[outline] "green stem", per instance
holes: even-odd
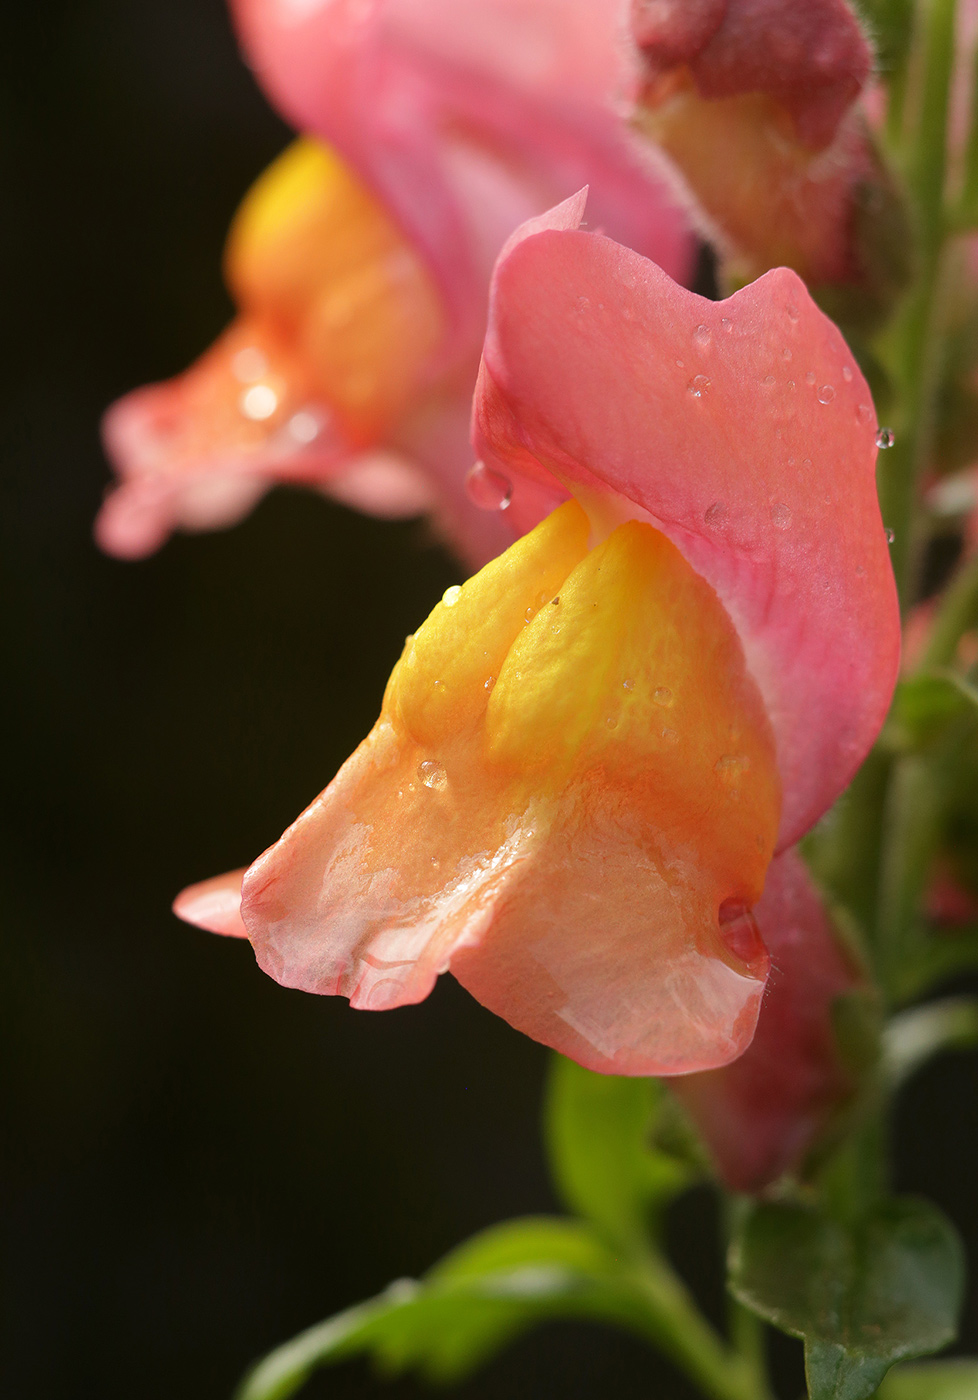
[[[921,665],[921,670],[952,665],[961,636],[978,621],[978,557],[972,557],[960,568],[944,597],[935,619]]]
[[[922,535],[914,517],[923,473],[930,454],[934,431],[934,411],[939,372],[944,300],[942,266],[947,227],[945,200],[948,103],[954,53],[956,0],[928,0],[918,9],[920,63],[912,132],[904,163],[906,183],[914,209],[919,265],[915,286],[883,350],[895,374],[903,401],[896,446],[881,462],[880,494],[885,524],[894,532],[893,565],[904,608],[913,601]]]
[[[753,1358],[728,1347],[699,1311],[685,1287],[666,1262],[656,1255],[646,1257],[636,1272],[636,1282],[648,1299],[650,1307],[650,1329],[658,1346],[690,1377],[711,1400],[773,1400],[763,1374],[754,1363]]]

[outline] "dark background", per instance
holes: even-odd
[[[238,58],[220,0],[53,0],[5,8],[2,40],[0,261],[3,271],[0,537],[4,820],[0,992],[0,1397],[17,1400],[225,1400],[248,1361],[301,1328],[405,1274],[416,1274],[467,1233],[514,1213],[554,1209],[537,1135],[544,1052],[478,1007],[447,977],[425,1005],[377,1016],[279,988],[256,970],[248,947],[181,926],[167,908],[183,884],[250,860],[301,810],[370,727],[402,640],[457,574],[417,526],[380,525],[305,494],[277,491],[236,531],[176,540],[146,564],[128,565],[99,556],[89,532],[108,474],[96,437],[100,410],[128,387],[177,372],[211,340],[231,314],[217,271],[225,228],[243,189],[289,139]],[[553,1326],[519,1344],[460,1392],[471,1400],[608,1396],[688,1400],[684,1382],[636,1343],[597,1328]],[[910,1090],[900,1118],[900,1186],[932,1194],[978,1240],[974,1060],[960,1056],[928,1071]],[[711,1203],[702,1194],[680,1205],[672,1233],[681,1267],[719,1302]],[[417,1395],[410,1380],[387,1389],[354,1363],[317,1378],[308,1396]],[[797,1356],[788,1342],[778,1347],[787,1400],[798,1387]],[[973,1294],[965,1325],[972,1347],[978,1332]]]

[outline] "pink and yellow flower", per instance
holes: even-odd
[[[308,137],[286,151],[248,194],[230,233],[225,270],[240,316],[185,375],[129,394],[107,414],[104,438],[121,480],[99,517],[98,538],[108,551],[131,558],[156,549],[174,528],[203,529],[235,522],[275,481],[305,482],[370,513],[393,516],[431,512],[441,532],[471,564],[486,562],[513,537],[496,515],[480,511],[465,492],[469,409],[484,331],[488,280],[501,245],[517,225],[590,181],[593,214],[612,234],[684,279],[691,266],[692,244],[686,222],[618,106],[638,70],[621,39],[623,17],[603,0],[471,0],[466,6],[434,0],[326,0],[298,7],[283,0],[242,0],[234,8],[247,53],[271,99]]]
[[[284,985],[348,996],[354,1005],[379,1009],[422,1000],[445,970],[516,1027],[598,1071],[672,1075],[718,1067],[741,1055],[753,1037],[770,958],[754,917],[772,855],[795,842],[846,785],[880,729],[900,659],[896,596],[875,494],[875,418],[868,389],[844,342],[792,272],[780,269],[719,304],[679,288],[657,265],[602,235],[578,229],[585,202],[580,195],[519,230],[498,261],[473,421],[485,467],[512,486],[510,513],[526,536],[437,605],[395,666],[376,727],[321,796],[245,875],[239,914],[233,875],[186,892],[176,906],[183,917],[223,932],[247,931],[262,966]]]

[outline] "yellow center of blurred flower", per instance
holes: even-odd
[[[263,353],[274,376],[277,339],[285,356],[301,365],[304,393],[328,402],[353,441],[373,441],[407,405],[444,330],[441,303],[429,273],[384,208],[335,153],[313,140],[302,139],[290,146],[250,189],[231,227],[226,256],[227,281],[253,334],[256,353]],[[275,387],[265,382],[246,391],[255,400],[242,405],[246,417],[269,418],[278,405],[270,399]]]

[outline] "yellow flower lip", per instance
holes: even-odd
[[[661,533],[645,522],[627,521],[590,549],[588,516],[571,500],[467,583],[450,589],[410,639],[390,679],[378,724],[325,792],[247,874],[241,911],[261,965],[285,985],[348,996],[353,1005],[376,1010],[421,1000],[448,968],[482,1003],[528,1034],[596,1069],[623,1074],[682,1074],[726,1063],[744,1050],[752,1035],[769,961],[750,912],[761,893],[778,826],[780,791],[770,724],[732,623],[714,592]]]

